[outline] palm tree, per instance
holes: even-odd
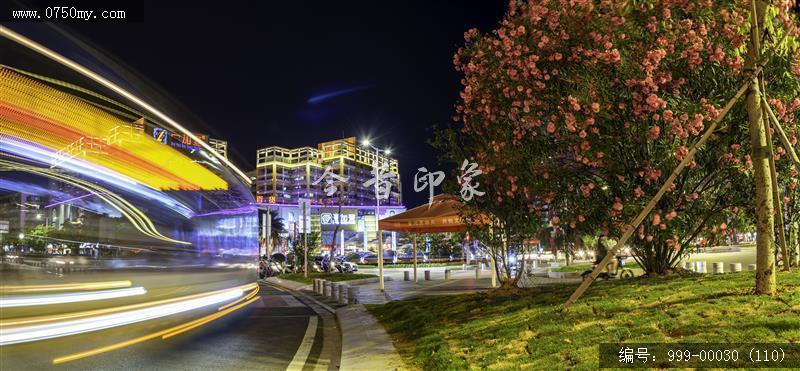
[[[273,243],[273,245],[280,245],[281,239],[282,234],[286,233],[285,223],[283,218],[279,216],[277,211],[270,210],[269,212],[271,220],[271,232],[270,236]]]

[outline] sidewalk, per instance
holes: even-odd
[[[340,308],[336,312],[342,334],[342,350],[340,368],[344,370],[400,370],[405,368],[403,361],[397,352],[390,337],[382,325],[378,323],[372,315],[366,311],[363,305],[358,304]]]
[[[384,280],[385,291],[381,293],[378,283],[360,284],[359,302],[365,304],[383,304],[393,300],[403,300],[417,296],[432,295],[451,295],[485,291],[491,288],[491,270],[481,270],[480,276],[476,281],[474,268],[465,270],[451,268],[451,280],[444,281],[444,267],[418,269],[418,283],[413,282],[413,269],[408,268],[390,269],[384,269],[384,275],[392,280]],[[580,283],[580,278],[551,278],[533,276],[524,278],[519,282],[525,287],[560,284]],[[430,281],[424,281],[424,270],[431,270]],[[403,271],[410,271],[410,281],[403,281]],[[364,269],[362,273],[369,273],[378,274]]]

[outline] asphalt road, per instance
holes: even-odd
[[[313,309],[317,305],[305,298],[297,298],[287,291],[261,283],[259,300],[242,309],[200,327],[167,339],[157,338],[96,355],[57,365],[52,364],[52,359],[125,341],[194,319],[207,313],[195,313],[185,316],[152,321],[100,331],[48,340],[0,347],[0,370],[33,370],[50,369],[73,370],[239,370],[338,369],[340,349],[339,334],[333,315],[318,307],[319,313]]]

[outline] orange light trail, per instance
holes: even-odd
[[[71,95],[24,76],[7,68],[0,67],[0,133],[23,139],[47,147],[54,152],[54,167],[61,161],[82,160],[98,165],[155,189],[162,190],[218,190],[227,189],[227,182],[211,171],[174,148],[157,141],[142,131],[137,131],[130,124],[103,110],[87,103]]]
[[[118,343],[103,347],[97,348],[87,351],[66,356],[53,359],[52,364],[59,364],[111,351],[139,343],[159,337],[163,339],[170,337],[195,328],[231,313],[248,305],[258,300],[260,298],[252,298],[251,300],[217,313],[167,329]]]

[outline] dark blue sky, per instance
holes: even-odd
[[[405,203],[412,207],[425,201],[427,194],[413,192],[413,176],[418,167],[438,168],[435,151],[426,144],[431,125],[449,123],[458,94],[460,75],[453,69],[452,55],[463,42],[463,33],[472,26],[488,32],[502,17],[507,2],[486,0],[442,1],[284,1],[188,3],[146,1],[143,23],[71,24],[64,26],[151,81],[170,96],[171,104],[190,111],[195,129],[229,141],[232,151],[231,158],[247,171],[255,166],[255,149],[270,145],[295,146],[310,145],[344,136],[371,136],[377,144],[394,148],[400,164]],[[353,90],[321,100],[309,101],[312,97],[349,89]]]

